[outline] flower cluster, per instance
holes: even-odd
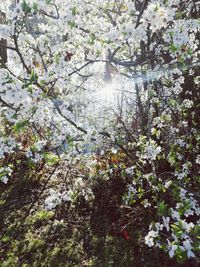
[[[4,183],[5,184],[7,184],[8,181],[10,176],[11,176],[12,172],[12,168],[8,166],[6,167],[4,167],[0,168],[0,181]]]
[[[49,210],[55,209],[56,207],[62,203],[62,201],[64,202],[68,201],[72,201],[72,198],[73,192],[69,190],[69,191],[61,193],[53,189],[50,189],[49,192],[49,196],[45,199],[44,204],[46,209]]]

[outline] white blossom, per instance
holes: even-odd
[[[198,155],[197,156],[195,162],[198,164],[200,164],[200,154]]]
[[[192,247],[191,243],[189,239],[185,239],[187,240],[183,241],[183,245],[187,252],[187,254],[188,258],[195,257],[195,255],[192,251]]]
[[[161,147],[156,145],[156,143],[152,141],[149,145],[148,143],[145,150],[146,154],[142,157],[150,160],[156,160],[157,155],[161,152]]]
[[[175,245],[172,244],[170,248],[169,253],[170,258],[171,258],[175,255],[174,254],[178,247],[179,246]]]
[[[150,247],[154,246],[154,239],[158,236],[158,232],[153,230],[150,230],[146,236],[145,237],[145,244],[149,246]]]

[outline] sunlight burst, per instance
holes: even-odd
[[[114,101],[116,98],[117,92],[119,89],[119,84],[115,82],[111,82],[113,83],[107,83],[101,88],[100,89],[98,93],[98,98],[99,96],[100,101],[106,104],[110,104],[115,102]]]

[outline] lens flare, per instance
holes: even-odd
[[[98,96],[100,101],[105,104],[107,103],[111,103],[114,102],[114,101],[116,97],[117,91],[119,88],[119,84],[115,82],[111,82],[109,83],[105,83],[105,85],[101,88],[99,89]]]

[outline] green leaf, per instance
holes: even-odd
[[[52,0],[45,0],[46,4],[48,5],[52,3]]]
[[[77,13],[77,9],[75,5],[73,8],[71,8],[72,15],[75,16]]]
[[[37,81],[38,77],[34,70],[31,71],[30,82],[33,83]]]
[[[29,121],[27,120],[22,120],[24,121],[20,121],[16,123],[13,127],[13,129],[15,133],[19,133],[25,130],[25,127],[26,129],[29,123]]]
[[[55,154],[47,152],[45,152],[43,153],[44,157],[44,158],[47,164],[49,164],[51,166],[57,163],[59,160],[58,156],[55,155]]]
[[[68,21],[68,25],[69,25],[71,29],[75,27],[76,25],[74,21]]]
[[[34,11],[34,13],[37,13],[38,11],[38,7],[36,3],[35,4],[34,2],[32,7]]]
[[[196,234],[200,233],[200,225],[196,225],[194,228],[194,230],[193,230],[195,235],[198,235]]]
[[[158,206],[158,210],[157,211],[159,216],[162,216],[166,214],[167,210],[167,206],[164,202],[163,200]]]
[[[173,52],[175,52],[179,49],[173,44],[172,43],[169,47],[169,49]]]
[[[24,13],[30,13],[31,12],[31,8],[27,2],[25,1],[27,0],[23,0],[22,4],[21,5],[22,9]]]

